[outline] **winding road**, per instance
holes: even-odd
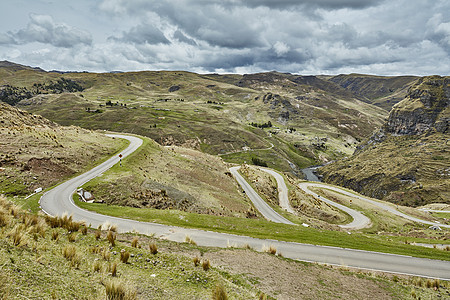
[[[119,161],[119,157],[113,157],[89,171],[65,182],[48,191],[41,197],[40,204],[43,211],[51,215],[60,215],[66,212],[73,215],[74,219],[80,221],[84,220],[94,228],[106,222],[117,225],[120,232],[130,232],[134,230],[144,234],[154,234],[161,238],[182,243],[188,234],[199,246],[208,246],[221,247],[249,245],[258,250],[271,245],[277,248],[285,257],[298,260],[374,270],[450,280],[450,261],[433,260],[406,256],[332,247],[254,238],[208,231],[184,228],[112,217],[84,210],[76,206],[72,200],[72,195],[78,187],[93,178],[100,175]],[[134,151],[142,144],[142,140],[133,136],[117,135],[109,135],[130,140],[130,145],[121,153],[125,157]],[[292,226],[292,231],[297,227]]]
[[[390,206],[370,199],[342,189],[337,187],[332,186],[319,183],[304,182],[299,184],[300,188],[306,192],[316,197],[318,197],[322,200],[349,213],[355,220],[355,216],[351,212],[344,209],[346,208],[352,211],[360,214],[358,211],[352,210],[347,207],[340,204],[334,202],[318,195],[310,190],[309,191],[309,187],[314,187],[327,189],[361,200],[372,204],[383,210],[387,211],[393,214],[409,220],[415,222],[430,225],[434,225],[438,226],[442,228],[450,228],[450,225],[442,224],[424,220],[405,214]],[[345,225],[341,225],[341,227],[345,228],[352,223]],[[363,222],[362,218],[361,220],[357,222]],[[361,214],[364,218],[368,218],[367,217],[366,217]],[[368,223],[370,224],[370,219]]]
[[[294,223],[288,220],[273,210],[258,194],[250,185],[239,173],[238,171],[240,167],[238,166],[236,167],[231,167],[230,171],[251,201],[255,207],[267,220],[272,221],[278,223],[282,223],[286,224],[295,225]],[[283,179],[282,181],[285,188],[286,186]],[[280,177],[282,176],[277,173]],[[287,191],[287,188],[284,189]],[[286,197],[287,199],[287,192]]]

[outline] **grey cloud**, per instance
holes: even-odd
[[[191,45],[198,45],[195,40],[188,37],[179,30],[176,30],[173,37],[180,42],[185,43]]]
[[[127,32],[123,32],[121,37],[117,38],[118,37],[111,37],[108,39],[115,40],[129,43],[140,44],[170,44],[170,42],[165,36],[163,32],[154,26],[150,24],[142,24],[132,28]]]
[[[266,7],[274,9],[289,9],[297,7],[304,8],[302,7],[312,8],[335,9],[347,8],[356,9],[361,9],[377,5],[385,0],[316,0],[247,0],[243,1],[233,0],[229,0],[227,1],[220,1],[225,5],[239,5],[251,7]]]
[[[78,29],[67,25],[63,23],[55,23],[52,17],[47,15],[30,14],[30,21],[26,28],[13,32],[8,32],[6,36],[10,43],[19,44],[25,44],[34,42],[38,42],[46,44],[50,44],[56,47],[70,48],[71,47],[78,44],[84,44],[89,45],[93,42],[90,33]],[[2,41],[5,38],[0,38]]]

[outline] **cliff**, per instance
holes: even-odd
[[[450,203],[450,151],[448,143],[449,139],[450,101],[450,77],[429,76],[420,79],[409,89],[405,99],[394,106],[388,118],[381,128],[374,133],[370,138],[362,142],[351,157],[334,163],[321,169],[325,181],[351,188],[369,196],[390,201],[396,203],[417,206],[434,202]]]

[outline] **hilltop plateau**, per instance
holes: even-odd
[[[355,154],[348,158],[320,168],[325,181],[348,187],[367,195],[402,205],[419,206],[431,203],[450,203],[450,154],[449,150],[450,90],[450,77],[431,76],[422,78],[409,89],[406,98],[394,106],[391,111],[388,119],[379,130],[357,147]]]

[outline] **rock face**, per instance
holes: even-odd
[[[448,108],[450,96],[450,79],[443,77],[428,77],[421,78],[417,84],[411,88],[405,100],[394,106],[384,127],[387,133],[398,135],[417,135],[422,134],[432,129],[436,130],[443,133],[448,131],[448,127],[449,117],[443,115]]]
[[[450,102],[450,77],[431,76],[421,78],[409,90],[405,99],[398,103],[393,107],[385,124],[370,137],[358,146],[353,156],[329,165],[320,169],[325,181],[348,187],[369,196],[390,201],[396,203],[417,206],[433,202],[450,202],[450,154],[448,143],[449,138]]]

